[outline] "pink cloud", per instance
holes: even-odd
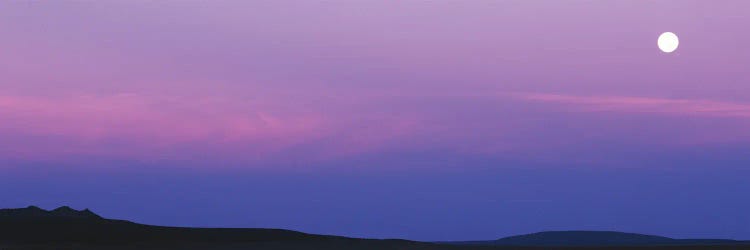
[[[674,99],[658,98],[636,97],[608,96],[580,96],[551,94],[529,93],[518,93],[513,96],[526,100],[550,103],[557,103],[575,106],[578,110],[596,112],[619,112],[642,113],[655,113],[680,115],[722,117],[745,118],[750,118],[750,104],[703,100]]]
[[[152,150],[173,147],[188,143],[206,143],[216,145],[232,143],[260,143],[270,150],[316,136],[315,132],[321,129],[322,122],[319,115],[312,113],[289,112],[282,110],[274,110],[266,105],[240,100],[212,99],[208,98],[198,99],[184,97],[154,96],[124,94],[109,96],[88,96],[84,95],[59,98],[0,96],[0,133],[7,135],[22,135],[63,139],[74,145],[85,148],[79,150],[96,154],[101,152],[100,145],[115,140],[138,144],[133,151],[144,148]],[[43,147],[38,146],[48,142],[20,142],[16,148],[16,152],[27,143],[31,152]],[[56,148],[49,151],[65,152],[78,151],[72,148]]]
[[[304,156],[314,160],[327,160],[375,151],[402,137],[408,137],[417,126],[414,119],[406,117],[384,117],[358,109],[349,111],[339,110],[320,111],[320,107],[315,108],[299,106],[290,107],[262,101],[223,97],[207,97],[159,96],[136,94],[105,95],[79,95],[64,97],[0,96],[0,137],[6,138],[5,143],[0,143],[0,157],[32,159],[78,156],[110,156],[139,159],[170,156],[185,157],[197,152],[215,157],[224,157],[242,160],[258,160],[282,157],[287,151],[301,145],[313,148]]]
[[[49,134],[73,136],[95,140],[112,136],[136,135],[153,138],[162,138],[175,143],[194,140],[222,139],[248,139],[270,137],[293,134],[301,134],[315,129],[318,124],[314,114],[304,114],[275,117],[267,111],[260,111],[263,107],[247,102],[229,102],[221,100],[180,98],[176,97],[152,97],[137,95],[116,95],[112,96],[78,96],[63,98],[45,98],[0,96],[0,113],[4,118],[3,129],[35,134]]]
[[[64,97],[0,95],[0,158],[45,159],[56,161],[69,157],[101,156],[105,158],[148,160],[157,159],[192,161],[196,159],[222,160],[244,166],[258,166],[289,162],[300,163],[325,162],[371,154],[386,154],[394,152],[452,152],[464,155],[520,154],[564,147],[583,137],[569,135],[584,131],[590,136],[620,141],[630,138],[645,138],[632,144],[651,143],[653,137],[674,144],[727,142],[747,139],[746,125],[734,122],[721,124],[721,130],[699,126],[674,126],[668,130],[652,129],[632,129],[637,127],[650,128],[650,123],[626,124],[618,125],[595,119],[545,116],[559,108],[584,112],[622,113],[735,118],[743,119],[750,118],[750,105],[717,101],[607,96],[582,96],[530,93],[499,94],[495,93],[469,94],[458,93],[441,95],[427,93],[434,105],[410,106],[399,102],[420,95],[412,93],[406,96],[375,95],[356,100],[339,97],[309,98],[303,95],[258,95],[263,98],[245,98],[225,96],[192,96],[132,94],[106,95],[69,95]],[[555,108],[525,113],[509,106],[522,105],[518,100],[554,104]],[[505,104],[496,109],[473,105],[472,100],[486,97]],[[575,126],[544,127],[538,123],[543,116],[548,123],[575,123]],[[653,131],[647,138],[633,131]],[[461,101],[445,105],[441,98]],[[642,119],[658,119],[662,117],[644,117]]]

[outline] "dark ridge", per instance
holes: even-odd
[[[85,217],[94,218],[99,218],[101,219],[102,217],[88,209],[88,208],[85,209],[79,212],[79,214]]]
[[[739,246],[748,246],[748,242],[721,240],[680,240],[657,236],[612,232],[578,231],[545,232],[504,238],[492,241],[432,243],[393,239],[388,240],[363,239],[334,236],[309,234],[290,230],[249,228],[190,228],[155,226],[140,224],[122,220],[105,219],[86,209],[79,211],[66,206],[49,211],[33,206],[25,208],[9,209],[0,209],[0,250],[39,249],[110,249],[114,250],[147,249],[271,249],[278,250],[289,249],[372,250],[379,249],[418,250],[436,250],[545,249],[578,249],[578,246],[597,246],[589,249],[643,249],[637,246],[675,249],[739,249]]]
[[[295,231],[278,229],[236,228],[190,228],[155,226],[140,224],[122,220],[114,220],[102,218],[89,210],[79,211],[65,206],[49,211],[44,210],[37,207],[32,207],[13,209],[0,209],[0,250],[5,245],[19,245],[23,246],[34,245],[54,246],[89,245],[125,245],[129,246],[141,244],[151,245],[212,244],[228,244],[263,243],[305,245],[311,242],[324,243],[329,242],[346,245],[353,244],[402,245],[425,244],[411,241],[393,240],[370,240],[349,238],[336,236],[314,235]]]
[[[50,211],[45,210],[35,206],[30,206],[25,208],[7,209],[0,209],[0,219],[23,219],[34,218],[39,219],[43,218],[48,219],[70,219],[74,218],[83,219],[100,219],[103,218],[88,209],[86,209],[79,211],[71,208],[67,206],[63,206]]]
[[[675,239],[666,237],[633,233],[629,233],[609,231],[548,231],[507,237],[496,240],[483,241],[452,242],[449,244],[466,245],[477,245],[539,247],[574,246],[580,247],[607,246],[664,246],[695,245],[717,245],[748,244],[748,242],[732,240],[716,239]]]
[[[506,245],[527,246],[531,245],[538,246],[553,246],[566,245],[589,246],[614,245],[628,245],[661,244],[669,243],[675,240],[667,237],[630,233],[607,231],[549,231],[547,232],[541,232],[530,234],[507,237],[496,240],[495,242],[502,245]]]
[[[25,208],[7,209],[0,209],[0,217],[29,217],[46,216],[49,212],[45,210],[35,206],[30,206]]]

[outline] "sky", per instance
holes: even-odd
[[[650,1],[514,1],[138,1],[0,1],[0,208],[25,206],[89,208],[104,216],[150,224],[182,226],[283,228],[315,233],[359,237],[428,240],[480,240],[548,230],[617,230],[681,238],[694,237],[750,239],[750,202],[742,192],[750,189],[750,48],[750,36],[745,27],[750,21],[750,2],[739,0],[711,1],[672,0]],[[655,44],[660,33],[670,31],[680,36],[680,47],[673,53],[662,53]]]

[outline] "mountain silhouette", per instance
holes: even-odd
[[[632,245],[659,244],[669,243],[675,240],[667,237],[639,234],[605,231],[549,231],[530,234],[507,237],[496,240],[495,243],[501,245],[535,245],[544,246],[567,245]]]
[[[251,228],[188,228],[145,225],[123,220],[116,220],[104,218],[87,209],[77,210],[64,206],[48,211],[35,206],[30,206],[25,208],[9,209],[0,209],[0,249],[116,249],[120,250],[139,249],[270,249],[280,250],[291,249],[370,250],[381,249],[426,250],[460,250],[517,249],[521,247],[528,250],[539,249],[576,249],[581,246],[595,246],[587,249],[645,249],[655,246],[673,249],[737,249],[741,246],[750,246],[747,242],[727,240],[685,240],[656,236],[615,232],[587,231],[566,231],[546,232],[508,237],[490,241],[429,243],[404,240],[388,240],[366,239],[310,234],[290,230]]]
[[[54,219],[101,219],[103,218],[87,209],[79,211],[71,208],[67,206],[63,206],[50,211],[45,210],[35,206],[30,206],[25,208],[9,209],[0,209],[0,220],[15,219],[15,220],[22,219],[39,219],[43,218]]]
[[[748,242],[720,239],[676,239],[660,236],[609,231],[548,231],[507,237],[496,240],[485,241],[453,242],[465,245],[484,245],[507,246],[608,246],[659,246],[682,245],[714,245],[737,244],[747,244]]]
[[[242,228],[193,228],[154,226],[135,223],[130,221],[106,219],[87,209],[79,211],[66,206],[49,211],[33,206],[24,208],[8,209],[0,209],[0,249],[104,249],[109,246],[118,249],[147,249],[155,246],[159,249],[232,249],[243,245],[242,249],[414,249],[442,249],[435,244],[401,240],[374,240],[310,234],[295,231],[278,229]]]

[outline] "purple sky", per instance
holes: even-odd
[[[0,2],[0,172],[0,206],[5,207],[70,205],[76,208],[88,207],[106,216],[153,224],[228,227],[274,227],[348,236],[446,240],[490,239],[513,234],[566,229],[619,230],[679,237],[720,237],[750,239],[750,202],[741,193],[750,189],[750,57],[748,1],[474,1],[206,1]],[[675,53],[661,53],[655,44],[659,33],[674,31],[682,43]]]

